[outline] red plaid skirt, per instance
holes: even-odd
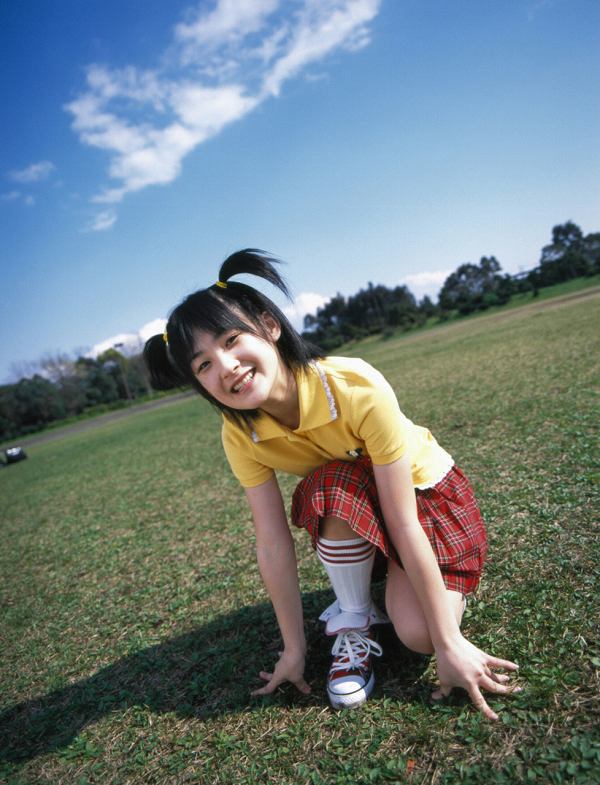
[[[469,481],[458,467],[453,466],[446,476],[433,487],[425,490],[416,489],[418,516],[431,544],[447,588],[467,594],[474,592],[479,582],[487,546],[485,527]],[[373,543],[387,558],[391,558],[402,566],[398,555],[389,538],[380,508],[371,461],[366,457],[352,462],[337,460],[319,467],[299,483],[292,497],[292,521],[296,527],[307,529],[315,549],[320,521],[323,517],[338,517],[345,521],[361,537]]]

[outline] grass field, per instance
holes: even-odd
[[[307,676],[314,693],[302,697],[289,686],[267,699],[250,698],[259,670],[274,663],[279,645],[277,626],[255,566],[251,523],[240,490],[228,470],[219,443],[219,417],[198,399],[139,414],[80,435],[28,448],[28,461],[0,470],[2,603],[0,781],[8,783],[206,783],[211,785],[397,783],[597,783],[600,770],[598,538],[598,361],[600,293],[593,289],[576,297],[543,301],[385,341],[369,340],[359,353],[383,371],[393,384],[406,414],[429,427],[471,477],[489,527],[490,557],[478,596],[467,608],[464,625],[468,637],[488,651],[519,662],[523,694],[489,701],[502,718],[492,724],[474,711],[464,695],[454,693],[444,704],[430,705],[433,669],[429,659],[411,655],[386,632],[373,700],[360,710],[336,714],[329,709],[323,687],[329,659],[317,614],[333,597],[305,536],[295,532],[309,646]],[[288,494],[294,481],[281,479]]]

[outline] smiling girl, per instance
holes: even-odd
[[[401,412],[393,390],[381,374],[362,360],[342,357],[326,357],[300,337],[277,306],[255,288],[230,279],[246,272],[260,277],[290,296],[271,256],[256,250],[243,250],[232,255],[222,264],[216,284],[188,296],[170,315],[164,335],[155,336],[146,343],[145,356],[155,388],[191,385],[223,413],[222,441],[231,468],[245,490],[254,523],[259,571],[271,599],[283,640],[283,651],[272,672],[259,673],[266,684],[252,694],[269,694],[287,680],[305,694],[311,690],[304,678],[306,643],[294,545],[275,473],[275,469],[302,477],[292,499],[292,523],[307,530],[338,599],[325,613],[326,633],[335,638],[326,689],[334,708],[357,706],[365,701],[374,687],[372,656],[383,652],[372,634],[372,626],[388,620],[372,603],[370,592],[371,573],[377,550],[387,562],[385,608],[399,638],[413,651],[436,655],[440,687],[433,697],[447,696],[453,687],[466,688],[474,704],[489,718],[497,719],[480,690],[501,694],[517,690],[498,669],[515,671],[516,664],[485,653],[465,639],[459,630],[466,598],[478,585],[487,545],[484,526],[468,480],[427,429],[414,424]]]

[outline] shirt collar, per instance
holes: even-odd
[[[334,421],[338,416],[336,404],[324,371],[320,364],[313,362],[306,369],[302,369],[295,374],[299,401],[300,415],[300,425],[293,433],[302,433]],[[251,433],[254,443],[283,436],[289,433],[289,429],[284,427],[268,414],[262,413],[260,418],[254,424]]]

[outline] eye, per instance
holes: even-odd
[[[232,346],[236,341],[239,336],[239,333],[233,333],[226,338],[225,345],[228,347]]]
[[[203,362],[199,364],[196,368],[195,373],[197,375],[199,374],[208,367],[209,363],[208,361],[203,361]]]

